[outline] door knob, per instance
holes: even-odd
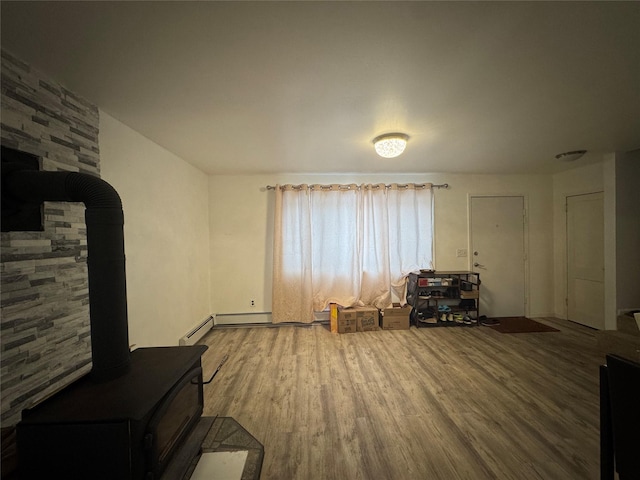
[[[485,268],[484,265],[480,264],[476,262],[477,263],[472,264],[475,266],[473,267]]]

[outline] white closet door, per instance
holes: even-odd
[[[567,311],[568,319],[593,328],[605,329],[604,306],[604,207],[603,192],[589,194],[572,196],[567,197]]]

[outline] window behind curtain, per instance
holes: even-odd
[[[406,292],[406,276],[412,271],[432,267],[433,206],[431,185],[386,185],[276,186],[272,322],[313,322],[313,311],[323,311],[332,301],[344,306],[373,305],[379,308],[388,307],[394,299],[404,303]]]

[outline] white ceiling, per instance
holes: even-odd
[[[11,2],[2,0],[2,47],[96,104],[101,109],[202,170],[211,174],[278,173],[406,172],[545,173],[600,160],[605,153],[640,148],[640,2],[195,2]],[[411,136],[406,152],[396,159],[377,158],[370,140],[389,131],[402,131]],[[572,164],[555,162],[555,154],[576,149],[590,150],[582,160]]]

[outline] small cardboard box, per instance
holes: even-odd
[[[383,330],[395,330],[410,329],[410,313],[412,309],[408,304],[403,307],[395,304],[392,308],[386,308],[382,310],[381,326]]]
[[[355,333],[357,330],[357,310],[355,309],[345,308],[337,304],[333,303],[330,306],[330,328],[332,333]]]
[[[360,332],[371,331],[375,331],[379,330],[379,320],[378,309],[374,307],[356,307],[355,309],[357,312],[357,331]]]
[[[356,333],[358,330],[358,313],[354,310],[342,310],[338,315],[338,333]]]
[[[346,309],[338,311],[338,333],[357,333],[357,311],[353,309]]]

